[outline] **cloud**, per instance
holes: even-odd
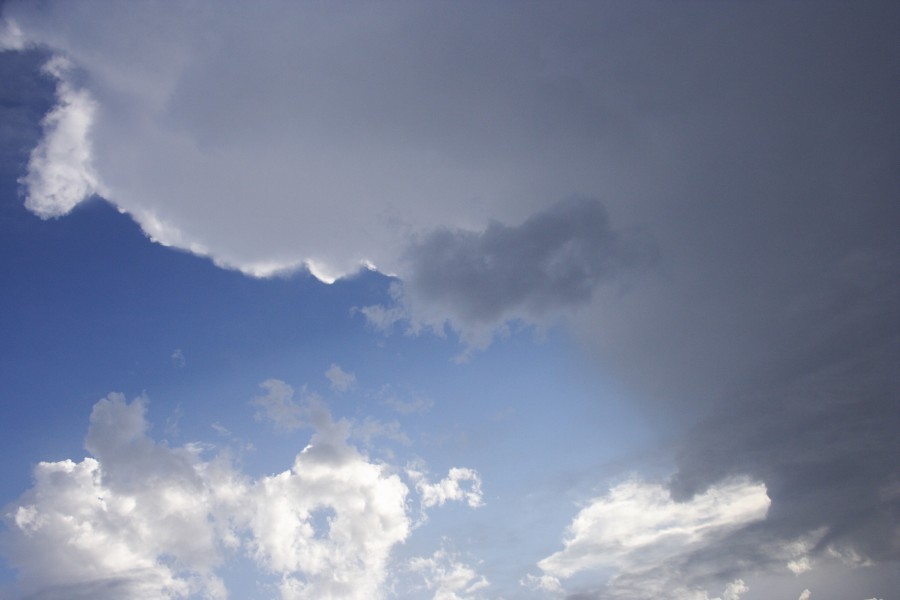
[[[419,574],[424,580],[424,588],[434,592],[433,600],[473,600],[484,597],[479,592],[490,585],[489,581],[468,564],[462,562],[458,556],[449,552],[442,548],[438,550],[430,557],[416,557],[409,560],[408,567],[409,571]]]
[[[577,574],[612,568],[614,573],[606,588],[606,597],[657,597],[688,598],[701,593],[689,566],[693,557],[749,525],[765,519],[770,504],[765,485],[745,479],[737,479],[720,484],[686,502],[676,502],[665,486],[634,479],[615,486],[607,495],[595,498],[582,508],[569,526],[563,549],[537,563],[544,575],[529,582],[552,586],[554,580],[568,579]],[[736,581],[726,587],[724,598],[736,598],[745,590],[743,582]]]
[[[23,182],[28,205],[40,215],[60,214],[98,190],[154,238],[256,276],[307,265],[326,279],[356,270],[364,260],[397,277],[395,303],[362,309],[381,328],[406,318],[421,328],[454,328],[470,346],[485,345],[507,319],[553,320],[558,314],[601,371],[678,442],[673,495],[684,502],[740,474],[764,482],[773,506],[758,534],[769,549],[824,528],[824,537],[808,552],[811,563],[830,551],[856,562],[897,561],[898,435],[900,256],[896,171],[896,63],[888,48],[895,39],[896,3],[825,3],[819,11],[789,3],[728,3],[692,11],[664,3],[651,9],[618,3],[534,4],[510,13],[482,3],[423,10],[419,3],[330,7],[264,4],[248,16],[228,2],[122,5],[69,1],[3,3],[6,47],[39,47],[68,61],[51,63],[59,97]],[[656,269],[633,278],[622,246],[639,229],[660,249]],[[304,419],[285,401],[283,424],[296,427]],[[775,559],[741,550],[745,560],[767,569]],[[791,561],[776,551],[778,570]],[[557,202],[574,194],[592,200]]]
[[[141,398],[129,404],[118,394],[99,401],[93,409],[86,445],[94,456],[78,461],[41,462],[34,469],[34,487],[6,512],[8,530],[3,537],[3,547],[8,559],[19,571],[19,582],[24,592],[42,598],[86,597],[103,598],[185,598],[201,591],[211,597],[221,597],[221,583],[212,572],[221,560],[215,522],[209,518],[209,508],[217,495],[198,456],[188,448],[172,449],[157,445],[146,437],[145,403]]]
[[[301,391],[301,402],[294,401],[294,389],[283,381],[271,379],[261,383],[260,387],[266,391],[266,395],[254,398],[251,404],[260,408],[255,416],[257,420],[269,420],[277,431],[288,432],[309,426],[312,418],[322,419],[321,408],[321,402],[316,394],[306,392],[305,387]],[[314,418],[313,412],[317,413]]]
[[[429,508],[442,505],[449,501],[465,501],[470,507],[475,508],[481,506],[483,502],[481,487],[481,478],[474,469],[454,467],[448,470],[448,476],[435,483],[430,483],[424,472],[411,468],[406,471],[413,482],[422,499],[422,507]],[[468,489],[461,484],[469,481]]]
[[[326,372],[326,377],[330,382],[332,389],[339,392],[344,392],[353,388],[356,384],[356,376],[352,373],[346,372],[339,366],[333,363]]]
[[[655,250],[648,241],[613,231],[603,205],[594,199],[569,199],[530,217],[517,227],[493,223],[483,232],[444,229],[430,233],[414,243],[405,256],[402,288],[396,292],[398,302],[407,310],[397,313],[394,308],[367,307],[363,312],[378,328],[385,328],[389,315],[407,315],[415,329],[425,325],[441,332],[447,324],[458,330],[466,342],[475,346],[485,346],[490,340],[493,331],[505,322],[515,318],[537,321],[548,315],[589,303],[597,287],[627,269],[652,262]]]
[[[798,599],[799,600],[809,600],[811,596],[811,591],[808,589],[804,589],[802,593],[800,595]]]
[[[91,147],[89,136],[97,105],[86,90],[75,87],[70,81],[68,73],[73,67],[67,59],[56,55],[45,64],[44,70],[57,80],[57,106],[44,117],[42,122],[44,133],[42,140],[31,152],[27,173],[20,181],[28,191],[25,204],[28,209],[42,218],[58,217],[70,212],[76,205],[96,194],[102,194],[102,186],[92,164]]]
[[[282,576],[281,594],[284,599],[317,598],[379,598],[386,575],[386,566],[392,547],[406,539],[411,528],[406,509],[407,488],[397,475],[389,473],[385,466],[372,463],[346,442],[349,431],[347,424],[326,419],[319,427],[308,446],[298,455],[291,470],[259,480],[250,493],[246,515],[253,537],[250,543],[253,557],[267,569]],[[315,523],[316,510],[328,509],[329,515],[317,530]]]
[[[173,365],[177,368],[184,368],[186,365],[186,359],[182,350],[180,349],[176,349],[170,354],[170,359]]]
[[[298,454],[290,470],[254,480],[237,470],[224,455],[203,456],[208,450],[196,443],[174,448],[155,442],[147,435],[146,400],[141,397],[129,403],[118,393],[95,403],[85,446],[92,455],[80,461],[41,462],[34,468],[34,486],[4,510],[6,529],[0,536],[0,546],[12,566],[18,570],[20,591],[28,598],[158,599],[227,597],[227,588],[217,572],[238,554],[246,554],[263,573],[278,576],[280,598],[383,598],[392,549],[410,536],[412,524],[408,509],[409,488],[396,467],[373,461],[347,442],[351,423],[333,419],[324,404],[310,411],[314,432],[307,446]],[[263,384],[274,395],[290,399],[290,385],[271,379]],[[461,570],[445,572],[452,584]],[[466,589],[473,591],[478,582],[472,580]]]
[[[430,398],[414,392],[406,394],[407,399],[403,399],[391,386],[385,385],[377,392],[381,403],[387,406],[396,412],[402,415],[423,414],[431,410],[434,406],[434,400]]]

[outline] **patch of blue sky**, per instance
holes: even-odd
[[[570,490],[595,469],[641,443],[646,434],[638,417],[603,377],[579,367],[564,336],[554,329],[541,336],[530,330],[513,331],[464,364],[453,361],[461,349],[454,336],[384,334],[371,328],[354,308],[387,301],[390,278],[369,271],[328,286],[303,273],[281,278],[255,279],[215,267],[210,261],[150,243],[131,220],[100,200],[81,206],[65,219],[42,221],[25,212],[7,179],[3,192],[4,211],[14,216],[3,224],[1,286],[3,339],[0,377],[4,381],[7,433],[0,442],[0,451],[18,458],[6,465],[0,495],[6,504],[30,485],[31,467],[39,461],[84,456],[83,441],[92,404],[112,391],[147,397],[151,437],[175,446],[190,442],[207,443],[213,452],[228,449],[249,476],[287,471],[312,434],[309,428],[273,432],[271,423],[254,418],[253,398],[265,395],[260,383],[275,378],[293,386],[297,403],[305,392],[320,395],[334,415],[358,424],[381,424],[381,438],[352,440],[364,450],[402,466],[423,460],[432,478],[439,479],[454,465],[477,469],[483,478],[485,506],[475,510],[451,505],[433,513],[409,543],[397,550],[397,559],[432,553],[451,531],[455,547],[495,564],[493,572],[511,584],[525,573],[521,570],[549,553],[575,509]],[[334,389],[325,374],[332,364],[356,376],[355,384],[344,390]]]

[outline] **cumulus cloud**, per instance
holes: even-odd
[[[553,581],[568,579],[577,574],[611,568],[616,572],[606,586],[607,598],[644,597],[699,598],[700,590],[688,566],[694,555],[719,542],[742,528],[764,519],[770,504],[765,485],[745,479],[737,479],[720,484],[686,502],[676,502],[665,485],[645,482],[636,479],[614,486],[607,495],[595,498],[579,511],[568,529],[563,549],[538,562],[543,575],[528,582],[553,588]],[[726,587],[724,598],[737,598],[745,589],[742,581],[736,581]]]
[[[129,403],[119,394],[113,394],[95,404],[85,445],[91,456],[79,461],[42,462],[35,467],[33,487],[5,509],[6,531],[0,536],[3,552],[19,573],[19,585],[25,597],[119,599],[227,598],[227,588],[216,572],[237,553],[246,554],[263,572],[278,576],[280,598],[383,598],[392,548],[409,537],[412,525],[407,504],[409,489],[393,466],[373,461],[348,442],[350,423],[333,419],[325,406],[319,406],[310,422],[315,429],[309,444],[297,456],[290,470],[253,480],[236,469],[223,455],[205,459],[203,448],[195,443],[173,448],[156,442],[147,435],[146,400],[139,398]],[[441,589],[475,591],[480,581],[470,580],[463,588],[454,587],[468,572],[459,564],[435,565]],[[274,379],[263,384],[273,393],[285,395],[290,386]]]
[[[41,462],[34,469],[34,487],[6,512],[8,530],[4,535],[4,552],[20,573],[19,580],[24,593],[47,598],[184,598],[202,592],[210,597],[223,597],[221,581],[212,573],[221,559],[215,520],[210,518],[210,506],[216,503],[217,491],[209,474],[216,468],[201,461],[191,448],[170,449],[156,444],[146,437],[145,402],[139,399],[127,404],[122,396],[114,394],[94,405],[86,446],[94,456],[79,461]]]
[[[804,589],[801,593],[798,599],[799,600],[808,600],[811,596],[811,591],[808,589]]]
[[[449,469],[447,477],[433,483],[429,482],[426,474],[418,470],[411,468],[406,471],[421,495],[422,505],[425,508],[442,505],[449,501],[463,501],[473,508],[481,506],[483,501],[480,476],[474,469],[454,467]]]
[[[423,10],[418,1],[381,6],[263,3],[249,16],[232,2],[98,4],[87,0],[32,2],[5,1],[2,42],[8,48],[40,47],[60,57],[50,65],[59,95],[23,181],[30,208],[45,217],[62,213],[97,191],[137,220],[149,236],[258,276],[306,264],[326,280],[356,270],[364,260],[399,278],[394,303],[363,309],[369,320],[382,328],[405,318],[421,327],[454,327],[471,346],[483,345],[506,319],[547,319],[564,310],[572,332],[627,396],[668,427],[694,422],[680,437],[672,494],[685,501],[739,474],[765,482],[773,506],[762,529],[767,547],[825,528],[825,537],[809,552],[809,561],[829,551],[859,563],[897,560],[898,436],[900,257],[896,170],[896,58],[891,52],[897,3],[825,3],[820,10],[786,2],[728,3],[691,11],[664,2],[652,9],[620,3],[531,4],[517,11],[496,11],[488,2]],[[640,225],[659,247],[659,267],[621,294],[617,281],[632,263],[620,244]],[[283,422],[290,429],[304,420],[286,401]],[[603,200],[562,203],[572,193]]]
[[[254,537],[250,543],[252,555],[267,569],[282,576],[281,594],[284,599],[319,598],[379,598],[386,575],[386,566],[392,547],[406,539],[411,528],[405,505],[408,489],[397,475],[389,473],[386,466],[373,463],[347,443],[348,424],[325,419],[309,444],[297,457],[291,470],[260,480],[250,493],[245,516]],[[318,531],[314,523],[316,511],[327,508],[330,514]]]

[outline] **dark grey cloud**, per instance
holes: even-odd
[[[604,369],[628,390],[649,420],[670,434],[675,427],[673,493],[684,501],[729,476],[746,475],[765,482],[772,502],[767,520],[707,549],[677,567],[682,577],[730,579],[760,569],[784,569],[784,557],[769,550],[816,530],[823,532],[810,549],[811,561],[892,562],[900,560],[897,533],[900,522],[900,374],[900,205],[897,201],[900,177],[895,158],[900,155],[900,83],[893,75],[900,66],[892,31],[899,12],[887,3],[831,3],[820,5],[796,4],[762,28],[761,22],[772,3],[748,10],[745,21],[713,32],[699,30],[692,41],[668,38],[675,48],[709,50],[684,62],[694,69],[674,70],[666,98],[648,109],[670,154],[653,165],[651,179],[665,172],[669,186],[653,183],[646,194],[658,200],[635,205],[660,246],[659,269],[623,298],[607,295],[573,327]],[[813,587],[813,597],[835,597]]]
[[[460,327],[495,326],[512,317],[537,318],[588,303],[599,285],[612,280],[624,271],[653,263],[656,251],[652,241],[637,234],[613,230],[605,207],[598,200],[579,198],[565,201],[532,216],[516,227],[493,222],[483,232],[443,229],[431,233],[414,243],[406,253],[407,274],[404,280],[404,292],[414,311],[424,306],[450,318]]]

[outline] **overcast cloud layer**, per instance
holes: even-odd
[[[634,556],[597,529],[628,488],[635,504],[688,513],[712,496],[746,493],[754,508],[699,535],[703,546],[653,558],[655,582],[677,571],[686,598],[713,580],[725,599],[743,595],[742,572],[815,569],[822,562],[895,564],[900,558],[900,413],[897,409],[900,355],[900,169],[898,11],[892,3],[553,3],[357,4],[235,3],[59,2],[6,2],[5,46],[46,50],[59,97],[21,183],[28,208],[43,218],[61,216],[95,193],[132,215],[150,237],[256,276],[305,265],[324,281],[354,271],[364,262],[398,277],[393,304],[361,309],[376,327],[406,322],[412,330],[452,328],[468,347],[484,347],[511,319],[541,324],[560,318],[588,355],[674,442],[674,474],[666,487],[636,482],[592,499],[525,585],[548,592],[600,598],[626,596],[637,572]],[[156,561],[153,547],[127,548],[128,568],[144,568],[140,586],[215,586],[214,568],[189,552],[176,558],[189,578]],[[428,507],[471,498],[482,482],[468,471],[455,471],[443,482],[392,488],[396,502],[414,488]],[[433,574],[428,589],[478,589],[480,579],[450,554],[437,553],[409,568]],[[64,493],[94,494],[99,462],[42,464],[36,489],[63,481]],[[315,417],[272,382],[258,404],[261,419],[277,414],[282,427],[306,427]],[[253,557],[278,572],[312,568],[314,564],[259,541]],[[379,574],[387,548],[405,536],[403,513],[392,522],[361,568]],[[395,485],[340,438],[348,463],[372,485]],[[611,569],[612,582],[563,583],[585,565]],[[202,464],[185,449],[164,458],[190,474]],[[296,474],[257,487],[275,496],[292,494]],[[39,522],[24,503],[14,520],[22,532]],[[265,518],[245,516],[256,538],[266,539]],[[354,385],[339,369],[330,376],[336,390]],[[106,566],[109,585],[122,585],[120,566]],[[286,593],[305,594],[302,584],[285,578]],[[583,552],[583,548],[613,548],[612,558]],[[200,484],[188,474],[177,486]]]

